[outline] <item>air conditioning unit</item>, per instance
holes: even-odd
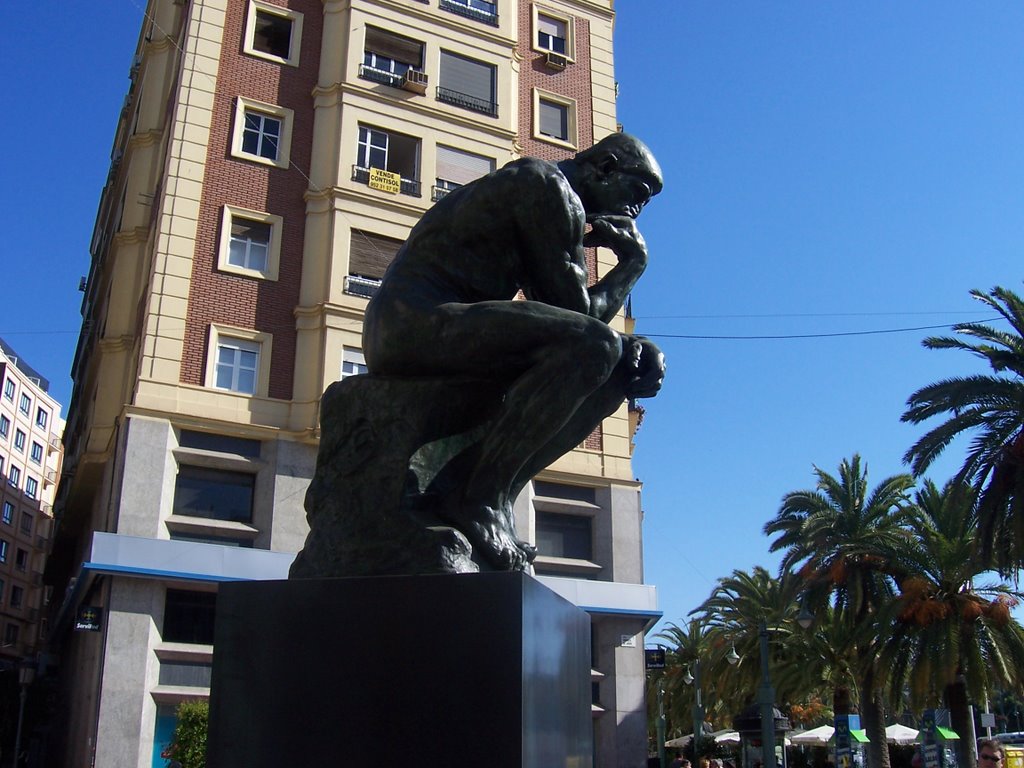
[[[422,95],[426,93],[428,78],[427,74],[421,71],[411,69],[406,72],[402,79],[401,84],[402,89]]]
[[[559,71],[564,70],[568,64],[568,60],[564,55],[548,51],[544,57],[544,63],[547,68]]]

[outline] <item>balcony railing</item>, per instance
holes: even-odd
[[[343,292],[350,294],[370,298],[374,296],[382,281],[351,274],[345,277]]]
[[[460,107],[485,114],[493,117],[497,115],[497,105],[495,102],[483,99],[439,86],[437,89],[437,97],[438,101],[449,103]]]
[[[403,76],[363,64],[364,65],[360,65],[359,74],[361,78],[398,88],[402,86]]]
[[[437,202],[446,196],[452,191],[459,188],[462,185],[442,179],[437,179],[438,183],[432,186],[432,201]]]
[[[498,17],[496,5],[482,0],[466,0],[462,3],[455,0],[439,0],[439,8],[475,20],[494,26],[498,26]]]
[[[421,185],[418,180],[408,179],[401,176],[400,187],[401,194],[419,197],[421,196]],[[361,183],[369,184],[370,168],[354,165],[352,175],[352,180]]]

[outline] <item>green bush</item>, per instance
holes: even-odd
[[[209,709],[207,700],[191,700],[180,703],[176,712],[177,721],[170,745],[162,755],[180,764],[181,768],[206,768],[206,751]]]

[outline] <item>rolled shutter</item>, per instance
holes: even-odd
[[[440,62],[440,85],[444,88],[490,103],[494,103],[494,67],[487,64],[442,51]]]
[[[394,258],[403,241],[359,230],[353,229],[351,233],[349,261],[349,274],[378,280],[382,278],[388,266]]]
[[[489,173],[494,169],[494,161],[490,158],[439,145],[437,149],[437,178],[458,184],[463,185]]]
[[[366,31],[365,50],[369,51],[418,68],[422,68],[423,46],[420,42],[376,28],[367,26]]]

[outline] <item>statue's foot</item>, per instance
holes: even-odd
[[[526,569],[536,556],[535,548],[521,541],[501,520],[501,515],[490,508],[486,507],[477,511],[484,513],[465,523],[462,529],[479,553],[498,570],[521,571]]]
[[[439,511],[441,516],[464,534],[477,554],[498,570],[524,571],[536,556],[536,548],[520,540],[514,531],[511,507],[505,509],[501,506],[478,505],[455,502]]]

